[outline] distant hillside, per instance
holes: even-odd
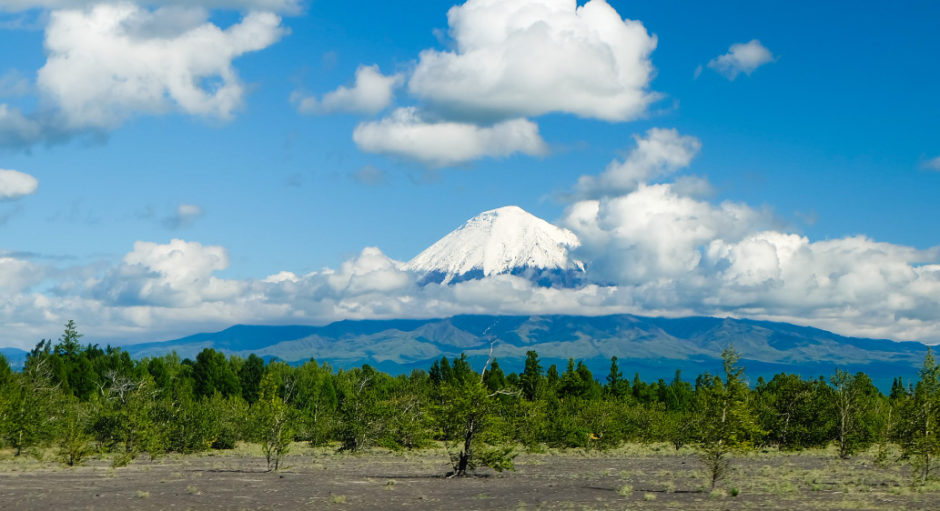
[[[6,358],[8,363],[15,369],[21,369],[25,361],[27,352],[16,348],[0,348],[0,353]]]
[[[199,334],[171,341],[125,346],[136,357],[156,356],[175,351],[182,357],[194,358],[206,346],[230,354],[245,356],[251,353],[299,364],[311,358],[345,368],[368,364],[396,374],[418,368],[426,369],[433,360],[465,353],[479,365],[486,358],[492,342],[494,354],[506,370],[520,371],[527,350],[537,350],[545,368],[555,362],[562,371],[568,358],[584,360],[601,382],[606,376],[612,355],[619,358],[621,370],[630,378],[636,371],[645,379],[671,379],[678,368],[688,380],[701,373],[720,371],[720,352],[731,343],[740,353],[750,379],[786,371],[809,377],[831,374],[836,367],[868,373],[882,389],[889,387],[893,377],[900,376],[911,382],[923,360],[926,346],[919,343],[844,337],[827,331],[783,323],[701,317],[669,319],[622,315],[593,317],[556,315],[536,316],[465,316],[441,319],[341,321],[324,326],[260,326],[238,325],[216,333]]]

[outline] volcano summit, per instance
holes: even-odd
[[[581,246],[577,236],[570,231],[553,225],[516,206],[508,206],[481,213],[435,243],[406,264],[405,268],[421,275],[420,282],[452,283],[502,274],[522,275],[544,286],[573,286],[583,280],[584,266],[582,262],[570,257],[569,250]]]

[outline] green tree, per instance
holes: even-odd
[[[224,354],[210,348],[206,348],[198,354],[192,372],[194,390],[197,396],[211,396],[214,392],[219,392],[224,396],[228,396],[241,393],[238,377],[236,375]]]
[[[57,384],[55,384],[49,368],[51,365],[49,357],[29,357],[23,373],[13,375],[12,381],[0,388],[0,433],[8,445],[16,449],[16,456],[21,455],[25,450],[49,441],[54,437],[57,422],[61,419],[62,404],[64,397]]]
[[[260,393],[260,383],[264,373],[264,360],[256,355],[251,353],[239,371],[239,378],[242,396],[249,404],[253,404],[259,397]]]
[[[529,401],[535,400],[539,394],[543,382],[542,369],[537,353],[530,349],[526,354],[524,369],[520,377],[520,389],[524,398]]]
[[[58,442],[59,448],[59,457],[65,465],[72,466],[81,464],[92,451],[91,444],[92,437],[90,432],[94,410],[89,404],[80,402],[76,398],[71,398],[64,405],[61,422]]]
[[[623,378],[623,373],[620,371],[618,363],[618,358],[615,356],[611,358],[611,364],[609,373],[607,377],[607,383],[605,389],[606,393],[617,398],[622,398],[629,393],[629,382]]]
[[[289,450],[290,444],[293,438],[294,426],[294,411],[278,393],[278,384],[273,373],[268,372],[263,376],[260,387],[260,398],[251,408],[252,438],[261,445],[266,458],[268,470],[278,471],[281,459]]]
[[[853,375],[843,370],[837,369],[834,375],[829,379],[834,390],[833,394],[836,414],[836,439],[839,446],[839,454],[842,459],[847,458],[860,449],[869,446],[874,438],[872,432],[874,428],[872,413],[876,404],[875,396],[878,392],[867,376],[862,373]]]
[[[743,368],[738,366],[740,355],[730,346],[722,352],[725,381],[716,376],[706,379],[707,383],[700,388],[698,394],[699,446],[701,452],[700,456],[710,474],[711,487],[714,488],[718,482],[726,477],[730,464],[729,456],[733,451],[747,448],[759,431],[749,403],[749,390],[743,379]]]
[[[441,438],[448,447],[453,470],[449,476],[464,476],[479,466],[488,466],[498,471],[514,469],[513,460],[515,456],[512,447],[505,444],[510,435],[507,421],[498,413],[502,404],[497,397],[515,393],[507,389],[490,392],[484,383],[486,372],[485,367],[482,373],[463,372],[460,377],[441,384],[436,391],[438,395],[432,412]]]
[[[932,472],[935,459],[940,453],[940,441],[936,431],[940,422],[940,368],[935,359],[932,350],[928,348],[922,368],[919,373],[919,378],[912,395],[903,402],[898,423],[898,435],[903,452],[911,459],[917,479],[922,484],[926,483]]]

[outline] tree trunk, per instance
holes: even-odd
[[[468,425],[465,434],[465,440],[463,448],[458,458],[458,462],[455,468],[454,476],[466,476],[472,453],[472,442],[474,434],[474,422],[472,419]]]

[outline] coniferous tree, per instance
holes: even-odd
[[[530,402],[536,399],[542,386],[543,377],[542,374],[542,368],[537,353],[530,349],[526,354],[524,369],[520,377],[520,389],[524,398]]]

